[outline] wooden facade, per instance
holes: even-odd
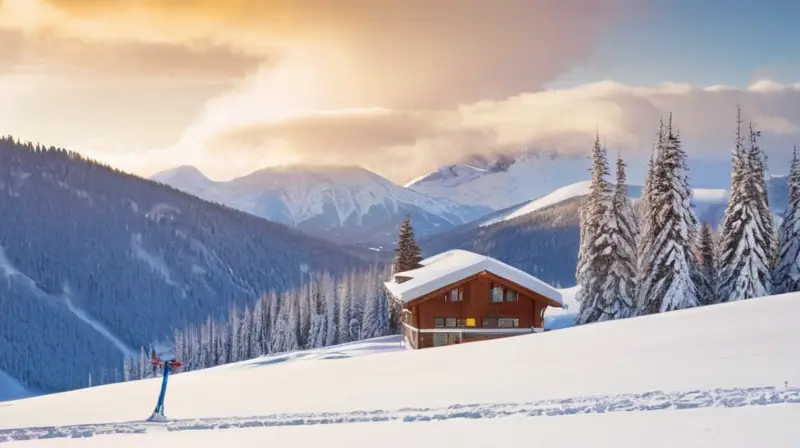
[[[403,316],[404,338],[412,348],[426,348],[488,339],[544,331],[544,312],[548,306],[562,307],[560,303],[492,273],[487,271],[484,271],[404,303]]]

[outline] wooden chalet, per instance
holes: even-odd
[[[403,304],[404,342],[413,348],[426,348],[544,331],[544,313],[547,307],[563,307],[562,297],[559,291],[535,277],[495,259],[463,250],[451,250],[423,260],[420,268],[395,274],[385,286],[392,295]]]

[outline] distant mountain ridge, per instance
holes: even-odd
[[[528,151],[514,154],[506,154],[491,158],[468,158],[460,164],[449,165],[417,178],[406,184],[408,188],[434,198],[445,198],[466,205],[487,207],[494,212],[547,195],[553,191],[589,179],[590,160],[584,156]],[[693,188],[725,189],[729,182],[730,164],[726,159],[689,159],[690,179]],[[647,161],[646,156],[627,157],[629,179],[636,180],[643,179]]]
[[[575,284],[575,272],[579,243],[579,208],[588,193],[588,181],[582,181],[562,188],[536,199],[516,204],[488,215],[480,219],[432,238],[423,239],[420,243],[426,257],[449,249],[464,249],[491,256],[532,274],[559,287],[568,287]],[[699,220],[717,226],[721,222],[728,199],[727,190],[694,188],[692,205]],[[788,177],[771,177],[767,182],[771,208],[778,224],[788,203]],[[629,198],[636,200],[641,196],[641,186],[629,185]]]
[[[78,154],[52,148],[48,150],[0,138],[0,311],[0,369],[31,389],[47,392],[67,390],[110,380],[124,357],[138,351],[139,347],[171,334],[172,329],[226,314],[232,303],[251,304],[263,293],[297,287],[315,272],[343,273],[367,268],[370,264],[333,243],[307,235],[283,225],[205,201],[175,189],[133,176],[84,159]]]
[[[434,199],[418,192],[405,188],[363,168],[354,166],[307,166],[291,165],[264,169],[229,181],[217,182],[210,180],[195,168],[183,166],[153,175],[151,179],[205,199],[223,204],[269,220],[285,224],[307,233],[340,243],[353,244],[388,245],[396,238],[398,226],[407,213],[415,221],[415,230],[422,236],[435,234],[451,229],[480,217],[491,210],[485,207],[465,205],[443,198]]]

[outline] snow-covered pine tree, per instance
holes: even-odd
[[[601,147],[598,133],[592,149],[592,176],[590,192],[582,205],[581,220],[581,241],[576,276],[579,288],[575,299],[581,304],[576,320],[578,325],[602,320],[604,313],[603,284],[611,263],[612,246],[616,231],[611,225],[611,191],[606,178],[609,174],[609,169],[605,147]]]
[[[718,295],[721,302],[750,299],[771,294],[772,285],[770,264],[773,256],[770,252],[769,238],[765,234],[764,221],[760,215],[761,193],[757,177],[763,175],[751,155],[756,135],[751,131],[751,148],[746,150],[741,132],[741,112],[737,116],[737,134],[732,163],[733,166],[730,197],[723,218],[718,246],[719,280]]]
[[[215,326],[218,352],[218,365],[225,364],[231,362],[230,352],[229,348],[230,334],[229,325],[223,322],[221,322]]]
[[[309,336],[311,329],[311,315],[313,311],[312,302],[312,297],[313,279],[296,291],[295,298],[298,311],[298,322],[297,341],[301,349],[311,348],[309,341]]]
[[[673,128],[671,114],[663,135],[650,186],[647,221],[647,231],[651,233],[643,239],[649,246],[642,251],[647,258],[642,264],[648,265],[648,271],[639,285],[638,298],[638,314],[651,314],[698,306],[697,288],[694,282],[698,269],[697,260],[693,252],[695,239],[697,234],[696,225],[697,221],[690,204],[691,198],[691,191],[688,184],[686,157],[679,135]]]
[[[769,291],[771,294],[772,288],[772,284],[771,271],[775,266],[777,262],[778,248],[778,243],[774,220],[769,204],[766,181],[766,155],[758,144],[758,139],[761,135],[760,131],[754,130],[752,122],[749,125],[749,138],[748,157],[753,171],[754,179],[754,183],[757,188],[756,195],[758,215],[764,235],[770,271],[769,282]]]
[[[324,313],[324,302],[321,291],[319,278],[316,276],[311,280],[309,295],[309,324],[308,333],[306,337],[307,345],[304,347],[310,349],[323,347],[324,341],[325,324]]]
[[[607,234],[611,241],[611,248],[608,270],[602,277],[602,301],[601,308],[603,313],[598,320],[623,319],[634,315],[635,307],[636,279],[636,241],[638,230],[631,202],[628,197],[624,162],[618,154],[616,168],[616,182],[612,202],[611,217]]]
[[[779,230],[780,238],[780,253],[774,275],[774,293],[780,294],[800,291],[800,160],[795,146],[788,180],[789,188],[789,201]]]
[[[350,322],[352,317],[351,300],[354,292],[353,287],[353,275],[348,273],[342,280],[339,287],[339,294],[340,298],[339,302],[338,321],[337,327],[338,333],[338,343],[345,343],[353,340],[350,335]]]
[[[413,227],[412,227],[410,215],[406,216],[400,227],[396,248],[394,249],[395,253],[393,264],[393,273],[402,272],[418,268],[421,260],[421,250],[415,238]]]
[[[275,327],[278,320],[280,309],[282,296],[273,291],[270,293],[269,300],[269,310],[268,327],[265,328],[265,332],[264,353],[272,353],[273,346],[271,340],[273,332],[273,328]]]
[[[635,300],[635,313],[640,315],[644,305],[643,302],[644,298],[641,293],[644,283],[652,278],[654,262],[653,225],[656,219],[650,206],[651,198],[653,191],[652,187],[655,175],[655,167],[661,153],[660,149],[664,143],[664,124],[662,118],[659,124],[659,128],[652,148],[646,175],[637,209],[638,234],[636,243],[637,257],[636,291]]]
[[[286,304],[289,309],[288,318],[286,344],[282,351],[293,351],[303,349],[303,340],[307,332],[303,331],[302,315],[303,317],[302,308],[303,304],[308,302],[306,301],[308,289],[303,289],[290,291],[286,300]]]
[[[243,342],[242,347],[242,359],[253,359],[261,354],[257,344],[258,330],[259,325],[256,319],[256,309],[255,305],[252,309],[249,305],[245,305],[245,309],[242,315],[242,338]]]
[[[389,317],[388,297],[385,289],[378,280],[378,277],[374,267],[372,267],[365,286],[365,293],[364,310],[362,316],[361,338],[366,339],[384,336],[389,333]]]
[[[325,346],[331,346],[337,344],[339,333],[337,328],[339,317],[338,318],[339,308],[339,292],[334,280],[327,272],[322,278],[321,289],[322,287],[322,293],[325,298],[325,315],[326,323]]]
[[[349,304],[349,314],[350,318],[348,328],[350,341],[355,341],[363,339],[362,332],[362,327],[363,315],[365,307],[365,296],[366,292],[365,287],[365,277],[352,274],[352,290],[348,300]]]
[[[706,305],[713,304],[718,302],[716,287],[718,278],[715,251],[715,244],[712,227],[709,223],[703,223],[701,229],[697,252],[700,258],[699,262],[700,264],[699,276],[696,282],[698,291],[698,300],[701,305]]]

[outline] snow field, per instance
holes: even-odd
[[[301,429],[283,427],[303,425],[302,441],[330,435],[344,444],[340,431],[386,433],[401,431],[396,427],[414,423],[416,433],[427,429],[443,438],[449,428],[474,428],[472,446],[481,446],[481,439],[496,446],[495,431],[510,432],[519,441],[521,427],[544,428],[544,420],[577,438],[572,425],[585,426],[587,433],[609,438],[613,431],[603,423],[624,420],[645,422],[640,434],[646,436],[650,427],[673,426],[669,441],[723,441],[733,433],[770,435],[777,420],[800,417],[800,359],[795,355],[800,338],[800,294],[789,294],[576,327],[558,331],[418,351],[404,350],[395,336],[306,352],[269,356],[241,363],[171,376],[165,407],[167,416],[175,421],[159,427],[165,433],[152,433],[154,427],[135,422],[147,417],[155,403],[161,379],[121,383],[12,402],[0,409],[0,440],[49,437],[74,445],[75,435],[122,445],[144,435],[118,435],[147,431],[146,441],[169,437],[170,443],[209,444],[217,432],[248,441],[253,437],[262,441]],[[800,432],[780,427],[781,438],[772,447],[789,440],[800,443]],[[690,432],[674,422],[688,422],[687,412],[700,419]],[[550,435],[548,446],[557,446],[558,434],[541,428]],[[738,427],[744,415],[761,423]],[[42,426],[82,425],[70,428],[41,428]],[[624,423],[610,424],[619,433]],[[431,437],[422,445],[437,446]],[[733,446],[751,446],[738,441]]]

